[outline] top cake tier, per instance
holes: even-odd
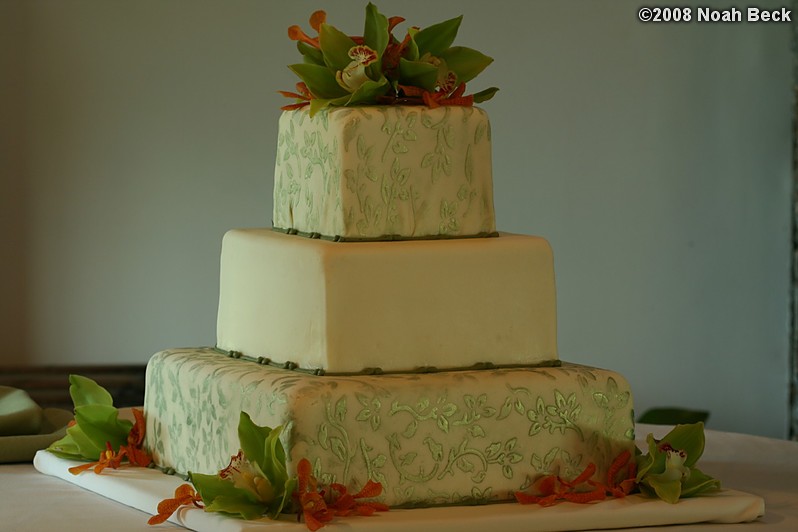
[[[372,106],[331,109],[311,117],[306,109],[284,112],[280,119],[274,193],[273,225],[278,230],[335,240],[400,240],[492,236],[496,234],[492,182],[490,126],[487,114],[482,109],[471,107]]]

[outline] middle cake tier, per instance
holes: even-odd
[[[558,360],[556,342],[556,300],[552,251],[546,239],[532,236],[505,234],[492,238],[421,241],[337,243],[275,232],[268,229],[230,230],[223,239],[217,331],[217,348],[332,373],[357,373],[365,371],[409,371],[421,368],[455,369],[487,364],[502,366],[550,364]]]

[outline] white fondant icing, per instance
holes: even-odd
[[[221,349],[295,363],[304,368],[322,368],[330,372],[357,372],[366,367],[378,367],[386,371],[407,371],[418,367],[457,368],[484,362],[498,364],[537,364],[557,359],[555,291],[552,250],[544,238],[506,234],[493,238],[383,242],[337,243],[278,233],[267,229],[233,230],[225,235],[222,252],[220,296],[216,343]]]

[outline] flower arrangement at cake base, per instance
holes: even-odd
[[[281,441],[282,427],[269,428],[255,424],[246,412],[241,412],[238,427],[240,450],[217,475],[189,474],[190,482],[177,487],[173,497],[164,499],[148,522],[152,525],[163,523],[182,506],[189,505],[243,519],[277,518],[281,515],[294,514],[311,530],[318,530],[337,517],[370,516],[390,509],[378,500],[384,487],[379,483],[367,478],[359,491],[352,494],[345,485],[337,483],[323,484],[314,477],[308,459],[300,459],[294,476],[288,476],[287,457]],[[721,483],[695,468],[705,444],[703,423],[677,426],[662,439],[647,437],[648,453],[622,453],[615,459],[604,483],[593,480],[596,465],[590,464],[576,478],[568,479],[555,475],[539,476],[526,491],[515,492],[518,503],[551,506],[563,502],[587,504],[634,494],[655,498],[674,504],[685,498],[718,491]],[[75,420],[67,430],[67,436],[51,445],[48,451],[62,458],[87,462],[68,469],[71,474],[107,474],[106,470],[124,467],[152,467],[150,458],[142,448],[144,420],[143,413],[134,409],[135,423],[121,419],[109,393],[90,378],[72,375],[70,379],[70,393],[75,406]]]

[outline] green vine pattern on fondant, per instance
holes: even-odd
[[[294,111],[283,116],[279,135],[274,194],[274,225],[285,231],[345,238],[372,238],[388,235],[410,238],[426,235],[466,236],[493,233],[495,228],[490,167],[490,126],[486,115],[472,108],[427,110],[418,107],[378,106],[368,111],[364,108],[340,109],[319,113],[311,119],[305,111]]]
[[[293,463],[303,456],[311,461],[315,476],[326,483],[361,484],[367,478],[384,484],[388,500],[414,501],[419,504],[477,503],[506,499],[513,490],[525,488],[540,475],[555,473],[572,479],[591,461],[607,465],[622,449],[631,448],[631,397],[625,384],[621,386],[612,373],[570,364],[557,368],[475,371],[430,375],[403,375],[320,377],[260,365],[205,350],[171,350],[152,358],[148,379],[163,384],[163,392],[147,396],[148,447],[153,449],[159,464],[174,467],[178,472],[197,471],[213,472],[225,466],[236,450],[230,412],[244,410],[261,423],[286,424],[284,443]],[[312,395],[315,414],[293,410],[294,398]],[[479,391],[479,386],[496,379],[507,384],[488,393]],[[420,384],[431,378],[444,384],[429,388]],[[308,425],[308,416],[318,415],[318,421]],[[533,385],[550,381],[554,386]]]

